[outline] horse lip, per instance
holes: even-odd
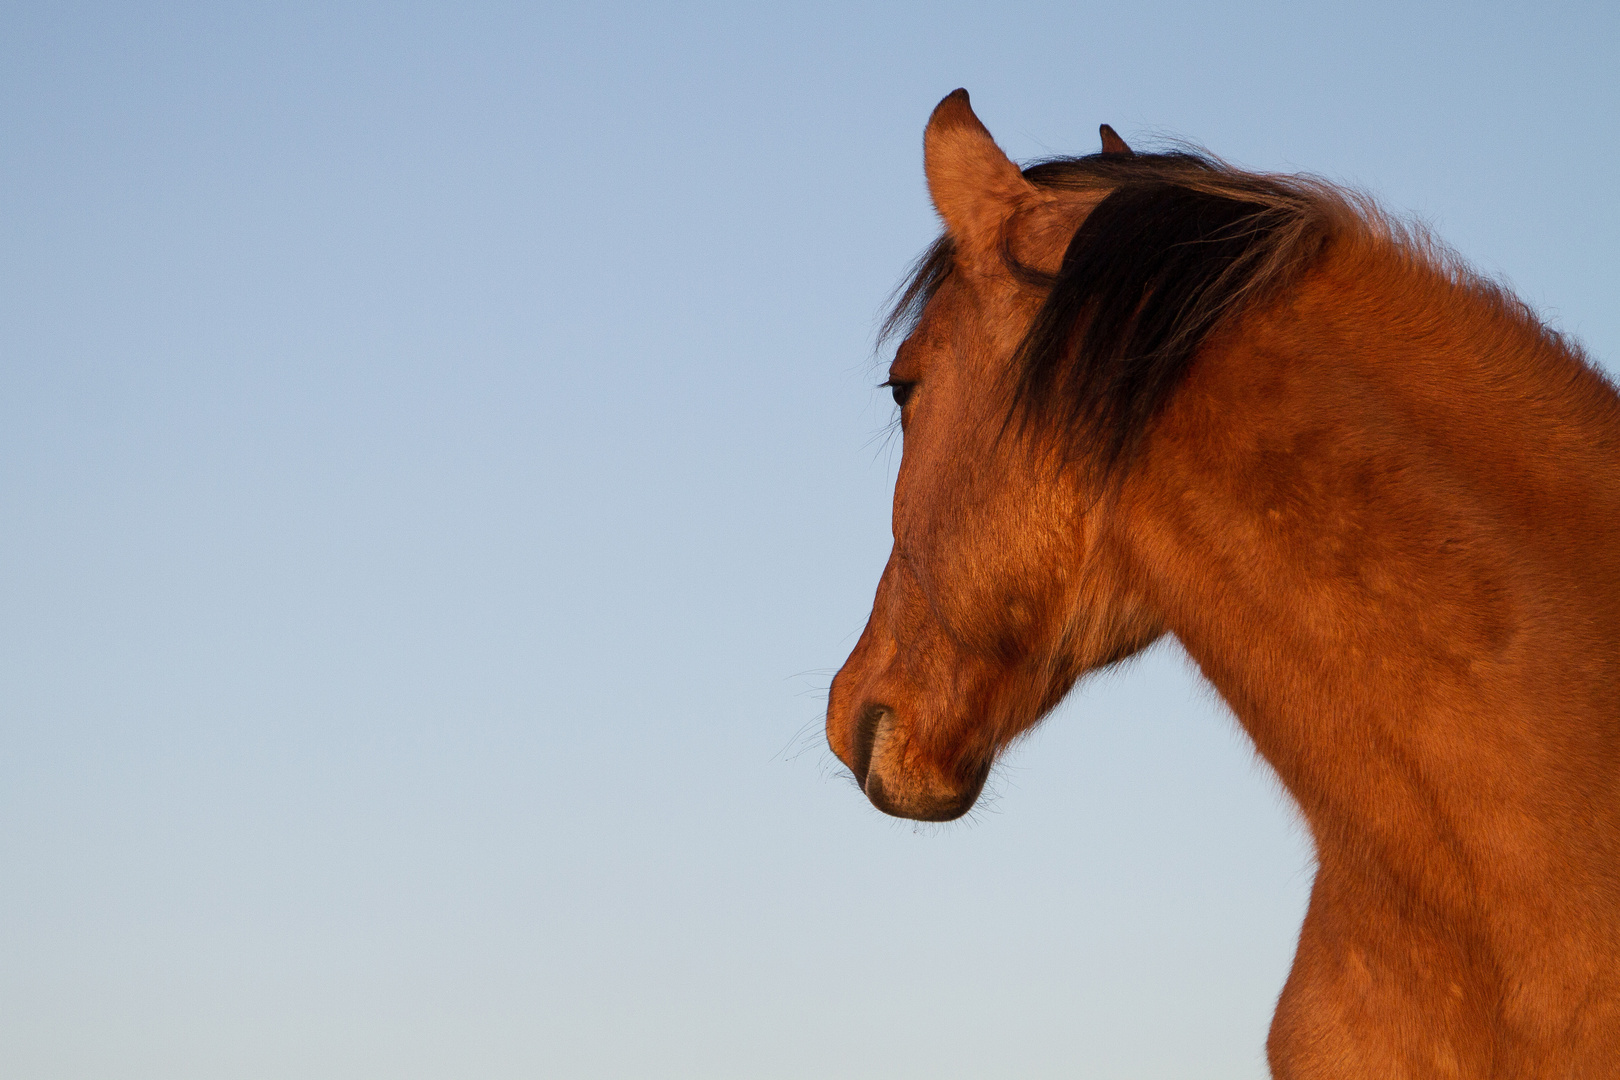
[[[884,705],[872,704],[863,709],[857,722],[850,765],[860,787],[874,807],[890,815],[916,820],[940,822],[953,820],[965,814],[976,802],[989,773],[989,762],[985,763],[975,779],[952,797],[892,797],[880,774],[872,770],[871,765],[879,742],[893,731],[896,721],[894,709]]]
[[[887,814],[916,821],[945,822],[960,818],[972,808],[982,790],[989,771],[987,767],[975,782],[952,798],[920,802],[912,801],[904,804],[891,800],[880,776],[872,774],[862,788],[874,807]]]

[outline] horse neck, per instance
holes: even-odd
[[[1290,297],[1244,319],[1202,352],[1121,497],[1119,521],[1170,627],[1225,697],[1304,811],[1325,861],[1360,851],[1435,898],[1485,887],[1479,875],[1541,873],[1543,882],[1583,875],[1620,906],[1620,467],[1620,405],[1606,384],[1511,300],[1385,243],[1340,242]]]

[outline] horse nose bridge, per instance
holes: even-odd
[[[888,660],[892,660],[892,642],[887,650],[879,639],[883,636],[875,614],[863,631],[855,647],[833,679],[829,692],[826,728],[828,742],[832,752],[863,781],[870,756],[870,740],[863,738],[862,727],[874,691]]]
[[[863,783],[870,758],[872,721],[868,714],[874,703],[887,703],[895,693],[904,693],[897,683],[905,680],[896,668],[901,659],[899,609],[904,606],[895,578],[893,553],[878,585],[872,610],[857,642],[830,684],[827,719],[827,740],[835,755],[855,772]]]
[[[922,678],[943,656],[961,656],[961,646],[944,633],[928,600],[903,565],[905,560],[896,546],[879,584],[871,614],[854,648],[834,678],[829,696],[826,728],[829,745],[876,807],[892,815],[942,821],[964,812],[976,796],[983,778],[957,777],[953,762],[936,759],[936,740],[928,735],[951,709],[936,678]]]

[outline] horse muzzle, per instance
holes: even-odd
[[[982,790],[989,771],[988,764],[964,778],[946,774],[924,762],[909,747],[895,710],[885,705],[869,705],[862,708],[855,723],[854,736],[846,762],[873,806],[890,815],[914,820],[943,822],[959,818],[973,806]]]

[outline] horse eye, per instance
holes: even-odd
[[[896,405],[903,408],[910,396],[916,385],[914,382],[907,382],[891,380],[883,384],[890,389]]]

